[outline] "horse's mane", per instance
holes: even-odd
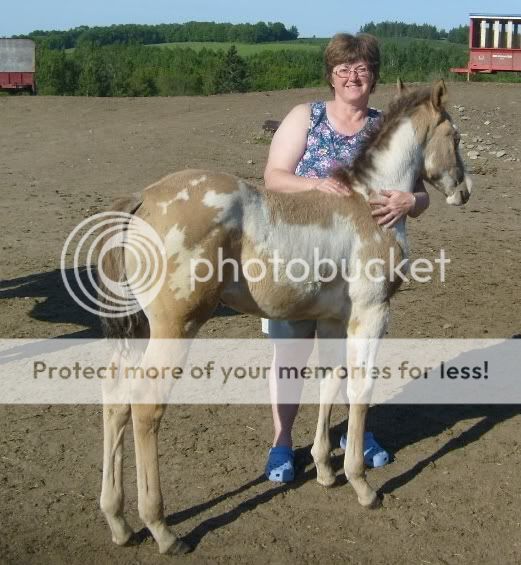
[[[354,161],[351,167],[343,167],[336,170],[333,174],[334,178],[345,184],[350,185],[354,179],[362,180],[372,168],[373,149],[378,149],[383,147],[387,144],[400,121],[405,117],[411,116],[417,108],[430,100],[431,94],[431,88],[421,88],[404,94],[389,104],[387,112],[385,112],[381,126],[372,131],[366,138],[363,143],[360,153]]]

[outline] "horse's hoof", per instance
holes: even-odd
[[[139,545],[139,541],[138,536],[134,533],[131,534],[129,538],[125,541],[121,543],[115,540],[113,540],[116,544],[122,547],[133,547]]]
[[[192,551],[192,548],[181,539],[177,538],[172,544],[163,554],[170,555],[181,555],[186,554]]]
[[[382,505],[382,500],[375,491],[374,496],[373,496],[367,499],[361,499],[359,496],[358,500],[361,505],[363,507],[371,510],[380,508]]]
[[[132,546],[137,544],[137,539],[135,533],[131,528],[127,526],[124,532],[117,536],[116,538],[113,534],[112,541],[119,546],[124,547]]]
[[[336,478],[334,474],[326,474],[318,475],[317,473],[317,483],[326,488],[330,488],[331,487],[335,484],[336,480]]]

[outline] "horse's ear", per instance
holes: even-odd
[[[447,89],[443,79],[434,84],[431,92],[431,101],[435,109],[439,111],[443,108],[447,100]]]
[[[400,77],[398,77],[397,82],[397,95],[400,96],[405,93],[406,93],[408,89],[407,88],[404,84]]]

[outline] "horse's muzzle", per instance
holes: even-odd
[[[466,203],[469,199],[471,194],[472,186],[472,182],[470,177],[466,174],[465,174],[463,183],[450,195],[446,198],[446,202],[450,205],[456,206],[460,206]]]

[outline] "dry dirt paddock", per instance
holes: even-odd
[[[309,452],[314,433],[316,407],[302,407],[295,427],[298,473],[296,483],[281,487],[264,480],[262,472],[272,433],[269,406],[170,407],[164,419],[160,439],[160,461],[168,521],[195,549],[184,562],[316,562],[445,564],[521,562],[521,408],[517,406],[384,406],[372,408],[368,426],[395,456],[393,463],[368,475],[384,496],[383,507],[375,512],[361,509],[342,475],[340,451],[334,453],[340,485],[327,491],[316,484]],[[223,170],[261,184],[268,147],[260,128],[265,119],[281,119],[294,104],[324,97],[328,92],[319,89],[200,98],[115,99],[0,97],[1,277],[0,338],[98,335],[97,321],[77,308],[62,289],[58,267],[61,248],[66,235],[83,217],[106,208],[115,194],[139,190],[167,173],[191,166]],[[432,191],[432,206],[421,219],[408,221],[413,256],[428,256],[443,246],[452,260],[446,283],[404,285],[394,301],[390,337],[510,337],[521,332],[520,284],[521,272],[520,222],[521,218],[521,89],[516,85],[449,84],[450,110],[464,135],[463,153],[474,176],[473,199],[462,209],[447,208],[441,195]],[[102,459],[101,411],[99,406],[4,406],[0,407],[0,563],[166,563],[144,530],[139,546],[124,548],[114,546],[98,506]],[[219,337],[259,337],[259,321],[246,316],[220,315],[206,325],[201,335]],[[126,460],[127,511],[131,523],[139,530],[131,433],[128,429]],[[395,91],[386,85],[374,95],[373,106],[384,108]],[[338,438],[345,424],[345,411],[334,410],[334,435]],[[471,150],[480,152],[477,160],[466,157]]]

